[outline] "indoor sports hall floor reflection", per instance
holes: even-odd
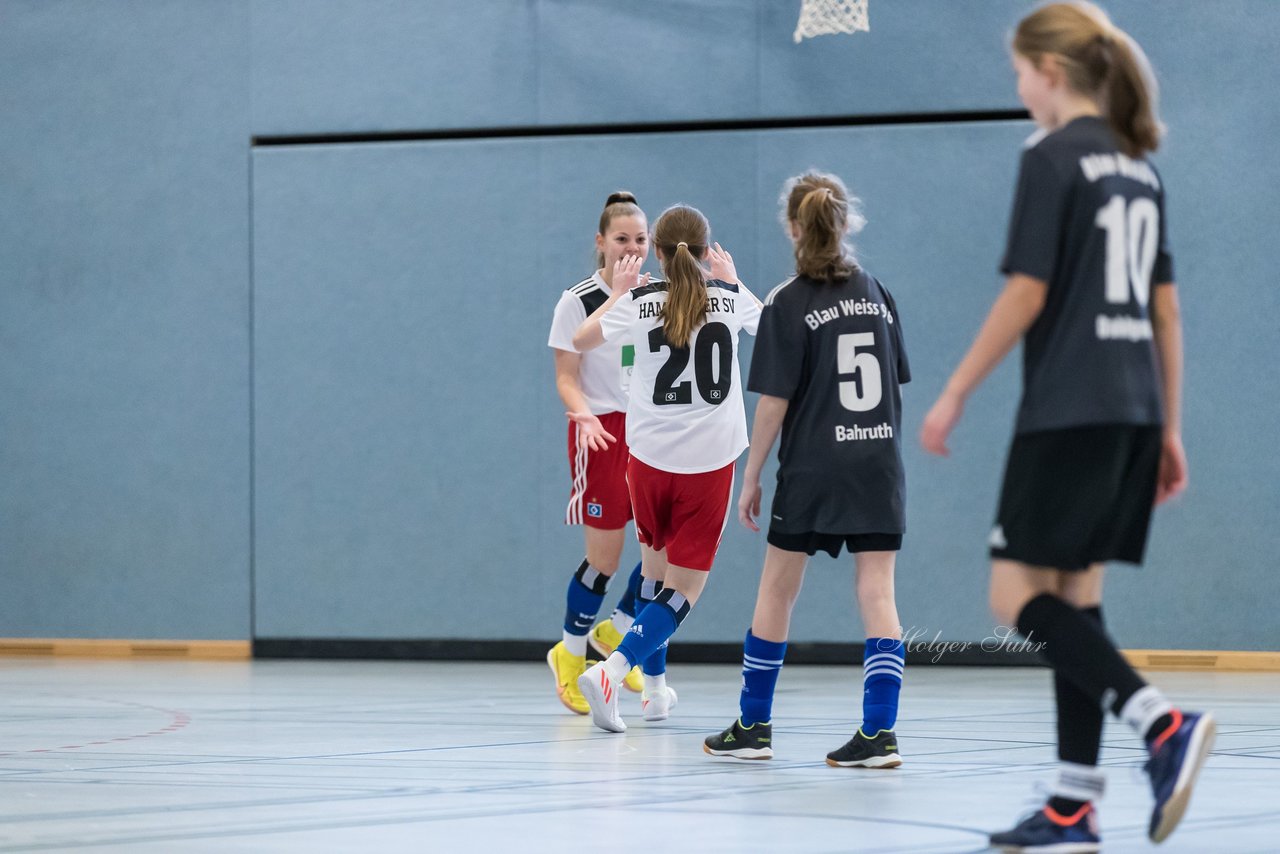
[[[1009,825],[1037,799],[1034,784],[1052,777],[1054,724],[1046,669],[921,667],[908,669],[898,730],[905,766],[895,771],[861,771],[826,767],[823,754],[846,740],[857,705],[859,671],[852,667],[787,667],[775,703],[775,758],[767,763],[714,759],[701,752],[701,738],[727,725],[735,714],[739,675],[732,665],[673,665],[669,676],[681,699],[670,721],[644,724],[636,695],[623,697],[629,732],[611,736],[561,709],[544,664],[270,661],[236,663],[8,658],[0,660],[0,851],[258,852],[397,851],[450,852],[959,852],[984,850],[984,832]],[[1280,834],[1280,675],[1159,673],[1154,679],[1176,702],[1217,712],[1220,736],[1187,818],[1161,852],[1275,852]],[[1112,769],[1100,810],[1106,851],[1149,851],[1145,835],[1149,797],[1138,768],[1142,751],[1127,729],[1109,723],[1102,760]]]

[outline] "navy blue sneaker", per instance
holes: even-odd
[[[1101,850],[1095,811],[1092,804],[1085,804],[1073,816],[1063,816],[1047,805],[1024,820],[1010,830],[989,835],[989,844],[1006,852],[1038,852],[1042,854],[1092,854]]]
[[[1216,731],[1216,724],[1211,714],[1185,713],[1174,708],[1172,722],[1152,743],[1150,749],[1151,757],[1145,767],[1150,778],[1155,800],[1149,828],[1149,838],[1156,843],[1163,842],[1176,828],[1187,808],[1196,779],[1212,747]]]

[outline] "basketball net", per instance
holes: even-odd
[[[851,34],[857,31],[869,31],[868,0],[802,0],[802,7],[797,27],[793,35],[794,41],[799,44],[803,39],[821,35],[844,33]]]

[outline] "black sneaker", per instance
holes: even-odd
[[[741,759],[756,760],[771,759],[773,754],[771,744],[771,723],[756,723],[749,727],[744,727],[739,719],[723,732],[706,738],[704,742],[704,752],[716,756],[729,756]]]
[[[860,728],[845,745],[827,755],[827,765],[838,767],[896,768],[902,764],[895,733],[891,730],[880,730],[873,738],[866,736]]]

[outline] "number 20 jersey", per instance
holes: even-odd
[[[1164,190],[1158,174],[1145,159],[1130,159],[1121,150],[1104,119],[1085,115],[1044,136],[1023,153],[1002,272],[1025,274],[1049,284],[1044,308],[1025,335],[1023,358],[1024,387],[1015,430],[1019,433],[1100,424],[1157,425],[1163,421],[1149,302],[1155,287],[1174,280],[1166,233]]]
[[[776,287],[767,297],[752,358],[748,387],[752,391],[789,401],[781,432],[778,478],[769,526],[788,534],[813,532],[840,535],[905,532],[905,478],[901,455],[901,386],[911,378],[900,318],[893,298],[879,281],[859,268],[847,279],[824,283],[799,275]]]
[[[741,379],[737,356],[739,332],[755,335],[760,316],[760,304],[744,287],[716,280],[707,280],[708,308],[705,322],[695,330],[687,347],[673,348],[665,337],[661,314],[667,298],[668,283],[659,282],[635,288],[618,300],[601,318],[601,330],[607,341],[629,334],[635,345],[635,360],[627,409],[626,432],[631,455],[650,466],[667,472],[683,474],[713,471],[733,462],[748,445]]]

